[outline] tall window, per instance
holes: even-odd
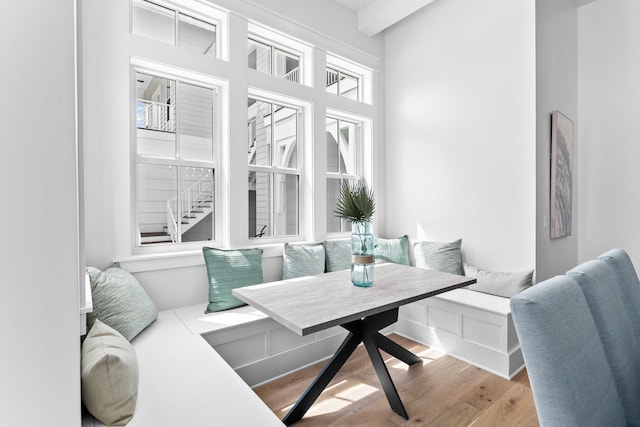
[[[284,105],[256,98],[248,98],[248,160],[249,237],[254,238],[298,235],[299,231],[300,170],[298,156],[298,144],[300,132],[300,116],[298,108]]]
[[[342,183],[344,180],[352,182],[358,180],[361,174],[360,167],[361,152],[360,148],[359,135],[360,124],[336,117],[327,116],[326,123],[327,153],[327,232],[331,233],[348,231],[348,224],[339,218],[335,217],[334,211]]]
[[[175,244],[185,242],[213,240],[214,236],[215,174],[214,148],[216,131],[214,109],[216,105],[216,89],[147,73],[135,72],[136,101],[136,184],[138,245]]]

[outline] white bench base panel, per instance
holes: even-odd
[[[394,328],[396,333],[419,342],[442,350],[446,353],[507,379],[512,379],[524,366],[524,362],[510,312],[509,299],[481,293],[465,289],[459,289],[401,307],[398,321]]]

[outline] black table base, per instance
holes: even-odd
[[[409,365],[420,362],[420,358],[403,347],[379,333],[380,330],[396,322],[398,318],[398,308],[340,325],[350,332],[327,365],[303,394],[283,420],[286,425],[290,425],[300,420],[355,350],[360,343],[363,342],[392,409],[405,419],[409,418],[383,360],[380,354],[379,349]]]

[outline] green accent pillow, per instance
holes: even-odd
[[[533,276],[534,270],[529,270],[515,273],[509,272],[498,272],[479,269],[464,263],[465,275],[476,278],[476,284],[470,285],[466,288],[476,291],[503,297],[509,298],[517,294],[532,285]]]
[[[138,363],[134,349],[125,337],[109,326],[96,319],[82,345],[81,358],[81,385],[82,399],[87,410],[103,424],[121,426],[126,425],[133,416],[137,400],[138,386]]]
[[[350,269],[351,267],[352,256],[351,251],[351,239],[338,239],[324,242],[326,265],[326,271],[329,272]]]
[[[451,242],[433,242],[423,241],[414,243],[414,251],[416,262],[416,267],[427,269],[431,269],[458,275],[463,275],[463,270],[461,252],[461,247],[462,239]]]
[[[376,237],[374,251],[375,258],[387,262],[405,265],[410,265],[409,256],[409,243],[408,236],[406,235],[396,239],[385,239]]]
[[[102,271],[93,267],[87,267],[86,270],[90,278],[93,306],[93,311],[87,315],[88,329],[90,329],[96,319],[115,329],[130,341],[157,318],[157,308],[146,292],[133,275],[122,269],[116,263]]]
[[[325,251],[323,243],[303,244],[297,244],[293,245],[285,242],[283,250],[283,272],[282,277],[284,280],[298,277],[314,275],[324,273],[325,269]]]
[[[257,248],[230,250],[203,247],[203,252],[209,283],[209,303],[205,312],[208,313],[225,310],[244,305],[246,304],[232,295],[232,289],[263,283],[262,258],[262,249]]]

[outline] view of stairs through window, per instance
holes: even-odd
[[[213,184],[211,175],[207,174],[180,193],[180,203],[177,196],[166,201],[166,222],[161,231],[155,231],[141,232],[141,245],[160,243],[176,243],[180,233],[182,242],[207,240],[211,238],[211,227],[213,211]]]

